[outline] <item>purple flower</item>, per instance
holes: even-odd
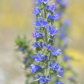
[[[54,12],[56,8],[56,6],[54,2],[53,5],[52,3],[50,7],[49,5],[49,10],[52,12]]]
[[[50,1],[48,0],[42,0],[43,3],[46,4]]]
[[[59,76],[63,76],[64,71],[62,67],[60,66],[57,71]]]
[[[52,68],[53,70],[57,70],[59,65],[57,61]]]
[[[62,53],[59,52],[62,50],[58,49],[54,54],[54,56],[58,56]]]
[[[57,84],[64,84],[60,81],[58,82],[55,83]]]
[[[36,15],[40,13],[40,11],[39,7],[35,7],[37,8],[34,8],[34,14]]]

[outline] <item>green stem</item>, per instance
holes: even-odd
[[[37,80],[38,84],[40,84],[40,83],[39,79],[38,82]]]
[[[44,4],[44,17],[46,21],[46,4]],[[47,45],[47,29],[45,27],[45,41]]]
[[[47,45],[47,30],[45,28],[45,41]]]
[[[44,4],[44,17],[46,20],[46,4]]]

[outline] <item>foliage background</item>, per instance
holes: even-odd
[[[22,58],[21,56],[24,56],[20,53],[15,53],[14,48],[15,50],[15,43],[14,41],[16,37],[18,34],[22,36],[22,35],[26,34],[28,38],[32,40],[32,34],[31,34],[34,30],[34,17],[32,13],[33,11],[34,4],[34,0],[0,0],[0,84],[24,84],[25,79],[23,67],[24,67],[21,62],[17,60],[18,56],[21,57],[20,61],[21,60],[22,60]],[[74,70],[79,74],[77,75],[79,76],[75,77],[79,84],[83,84],[84,82],[84,0],[69,0],[69,3],[66,11],[64,17],[70,18],[71,19],[70,34],[68,38],[69,38],[69,46],[67,50],[66,51],[67,54],[74,57],[75,58],[80,60],[79,62],[75,61],[73,62],[72,60],[72,65]],[[52,1],[53,3],[53,0]]]

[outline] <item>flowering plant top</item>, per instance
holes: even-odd
[[[64,70],[63,69],[57,61],[57,57],[60,56],[61,53],[61,49],[57,48],[57,50],[54,46],[54,42],[55,36],[58,32],[59,30],[59,28],[55,28],[54,25],[54,21],[59,19],[59,18],[58,14],[55,13],[56,7],[55,3],[53,3],[50,5],[48,5],[48,2],[51,0],[36,0],[37,7],[35,9],[34,7],[34,12],[32,13],[34,13],[36,17],[35,26],[35,33],[32,33],[33,37],[36,39],[33,44],[34,48],[35,46],[36,51],[35,55],[33,57],[34,61],[35,60],[34,64],[31,64],[31,71],[34,75],[34,78],[36,78],[35,82],[36,80],[38,83],[38,84],[42,83],[46,84],[50,84],[48,83],[52,80],[52,76],[53,76],[57,77],[56,76],[60,77],[64,75],[63,74]],[[55,83],[57,84],[64,84],[60,81],[59,81],[57,82]]]

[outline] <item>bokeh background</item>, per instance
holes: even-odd
[[[25,78],[24,71],[22,63],[18,60],[18,53],[16,53],[14,49],[15,49],[15,38],[18,36],[16,35],[21,35],[21,36],[25,34],[27,37],[27,38],[32,40],[32,34],[31,34],[34,30],[34,15],[32,13],[34,5],[35,0],[0,0],[0,84],[24,84]],[[68,38],[69,38],[69,42],[68,49],[67,48],[66,53],[70,56],[75,57],[73,58],[80,60],[78,61],[72,61],[72,64],[73,68],[78,75],[76,78],[77,79],[78,79],[79,84],[84,84],[84,0],[69,0],[69,3],[65,13],[65,17],[70,18],[71,22],[70,30],[71,30],[70,34]],[[19,55],[21,54],[20,52]],[[53,3],[53,0],[52,1]]]

